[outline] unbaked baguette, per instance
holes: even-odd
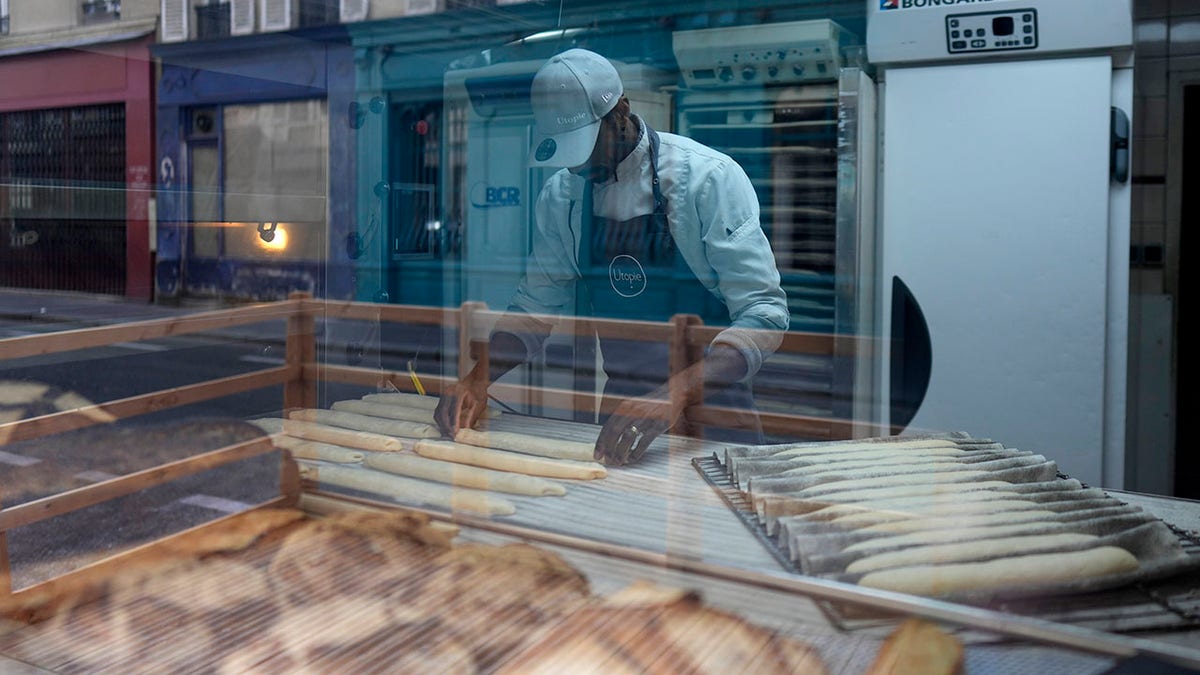
[[[1017,586],[1027,587],[1072,582],[1135,571],[1140,567],[1137,558],[1123,548],[1104,546],[1075,552],[1036,554],[993,559],[985,562],[918,566],[885,570],[866,574],[858,583],[863,586],[925,596],[938,596],[947,594]]]
[[[300,472],[302,477],[322,483],[391,497],[398,500],[418,503],[436,507],[487,515],[510,515],[516,512],[515,506],[511,502],[483,491],[449,486],[362,468],[353,468],[331,465],[316,465],[301,463]]]
[[[365,452],[361,450],[332,444],[306,440],[277,433],[272,439],[276,447],[289,450],[295,458],[318,460],[339,463],[360,463],[365,457]]]
[[[435,426],[417,421],[381,418],[349,411],[312,409],[300,409],[289,412],[289,419],[311,422],[348,429],[398,437],[413,438],[436,438],[441,435]]]
[[[272,434],[282,433],[307,440],[317,441],[349,447],[382,452],[393,452],[405,449],[405,443],[398,438],[373,433],[328,426],[299,420],[272,418],[250,420],[255,425]]]
[[[561,484],[539,477],[489,469],[402,453],[367,454],[364,462],[369,467],[390,473],[424,479],[464,487],[531,496],[564,495],[567,491]]]
[[[594,461],[594,443],[587,443],[561,440],[518,433],[490,431],[486,432],[463,428],[458,431],[454,440],[460,443],[487,448],[506,450],[544,457],[589,462]]]
[[[386,419],[419,423],[431,426],[436,425],[434,411],[426,409],[399,405],[385,404],[359,400],[346,400],[333,403],[331,407],[333,410]]]
[[[849,564],[845,571],[849,574],[862,574],[892,568],[920,565],[942,564],[984,560],[1015,555],[1040,553],[1067,546],[1075,546],[1100,540],[1096,535],[1078,533],[1063,533],[1057,534],[1007,537],[977,541],[915,547],[863,557]]]
[[[597,462],[581,462],[570,460],[560,460],[519,454],[506,451],[488,449],[454,442],[422,440],[416,444],[416,453],[430,458],[473,465],[498,470],[554,478],[587,479],[604,478],[607,474],[605,467]]]

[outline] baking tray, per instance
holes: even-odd
[[[1105,590],[1086,593],[1061,593],[1041,592],[1036,597],[994,598],[984,601],[963,598],[956,601],[1011,613],[1110,632],[1172,631],[1200,627],[1200,540],[1200,534],[1163,522],[1178,539],[1188,559],[1179,568],[1180,573],[1149,581],[1136,582]],[[752,505],[734,484],[721,463],[713,455],[692,458],[692,465],[735,515],[763,545],[786,571],[795,574],[803,573],[759,522]],[[895,617],[869,613],[837,603],[821,601],[821,607],[831,621],[843,629],[854,630],[895,622]]]

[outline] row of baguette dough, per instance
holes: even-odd
[[[442,441],[432,419],[437,398],[400,393],[382,393],[334,403],[331,410],[303,409],[290,411],[287,418],[267,418],[250,421],[272,435],[275,444],[302,460],[319,460],[321,464],[301,462],[301,475],[308,479],[347,488],[392,495],[438,507],[487,515],[512,515],[516,506],[493,492],[533,496],[565,495],[566,488],[550,478],[587,480],[606,477],[604,466],[592,460],[592,447],[586,444],[505,432],[460,431],[455,441]]]
[[[838,444],[789,448],[769,455],[758,451],[748,458],[726,457],[726,468],[736,481],[745,483],[761,517],[770,499],[808,499],[815,503],[811,510],[790,516],[859,532],[874,532],[885,538],[964,527],[986,527],[1012,522],[1054,517],[1054,513],[1003,489],[1007,481],[987,481],[989,472],[975,470],[971,465],[1011,455],[1014,465],[1033,466],[1045,458],[1015,451],[1009,454],[963,449],[949,440],[926,439],[885,443]],[[991,588],[1061,583],[1132,572],[1140,566],[1135,555],[1116,546],[1089,546],[1101,538],[1080,532],[1044,535],[1002,537],[964,543],[932,543],[866,555],[851,562],[844,572],[861,575],[859,585],[922,595],[940,595]],[[960,484],[997,482],[995,499],[976,502],[962,499],[963,494],[947,487]],[[770,491],[786,480],[804,486],[790,495]],[[755,494],[755,483],[766,486],[765,494]],[[865,548],[862,541],[845,549]]]

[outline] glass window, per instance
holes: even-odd
[[[226,255],[234,259],[261,257],[315,261],[324,259],[328,182],[328,114],[324,99],[247,105],[227,105],[223,112],[224,221],[233,224],[226,231]],[[269,241],[262,235],[272,231],[276,235]]]

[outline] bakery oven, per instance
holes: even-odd
[[[732,156],[750,177],[759,198],[762,224],[772,246],[788,299],[792,331],[851,336],[870,334],[869,294],[859,290],[869,286],[870,248],[860,242],[871,203],[871,161],[874,92],[858,61],[857,38],[829,19],[754,26],[680,31],[673,35],[674,50],[685,86],[677,94],[678,132]],[[755,379],[756,398],[762,410],[811,416],[866,420],[873,413],[853,396],[867,370],[848,357],[775,354]]]

